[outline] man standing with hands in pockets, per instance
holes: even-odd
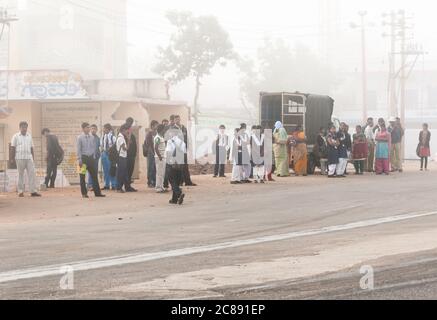
[[[19,197],[24,197],[24,171],[28,172],[27,173],[29,183],[29,187],[32,197],[42,197],[37,191],[36,178],[34,162],[34,150],[33,141],[31,136],[28,132],[28,126],[27,122],[21,122],[19,126],[20,132],[14,135],[11,142],[11,161],[15,161],[18,171],[19,175],[18,186],[18,191]]]
[[[78,137],[77,142],[77,156],[78,162],[80,169],[80,181],[82,197],[85,198],[89,198],[86,183],[86,172],[88,171],[92,180],[93,185],[93,189],[96,197],[106,197],[102,193],[99,185],[95,162],[96,162],[96,139],[90,133],[90,125],[87,123],[82,123],[82,129],[83,133]]]

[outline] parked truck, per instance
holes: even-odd
[[[320,166],[320,157],[317,151],[317,137],[321,127],[327,128],[331,123],[339,127],[339,121],[333,117],[334,105],[334,100],[328,96],[309,94],[305,94],[297,92],[293,93],[284,92],[276,93],[261,92],[260,95],[260,123],[265,128],[273,128],[276,121],[281,121],[288,134],[291,135],[299,125],[304,129],[307,138],[308,154],[308,174],[314,174],[316,167]]]

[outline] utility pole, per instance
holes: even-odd
[[[416,64],[418,57],[425,54],[422,50],[418,50],[417,46],[407,45],[407,40],[414,40],[413,36],[408,37],[408,29],[413,29],[407,22],[407,16],[405,10],[401,10],[397,12],[392,11],[390,15],[390,22],[388,23],[384,21],[382,25],[390,25],[391,50],[390,55],[389,97],[389,116],[399,116],[401,120],[402,125],[406,130],[406,109],[407,105],[406,100],[406,89],[407,81]],[[396,55],[400,55],[401,61],[401,65],[399,70],[396,70]],[[397,81],[399,81],[399,86],[400,90],[399,95],[399,108],[398,110],[397,97]],[[408,62],[408,56],[415,56],[415,60],[410,65]],[[404,138],[402,149],[404,159],[405,157],[405,140]],[[397,50],[397,45],[399,41],[399,50]],[[384,19],[388,14],[383,14]],[[388,35],[384,34],[382,35],[385,37]]]
[[[361,18],[361,22],[362,44],[362,69],[363,101],[363,122],[364,124],[366,120],[367,121],[368,114],[367,93],[367,69],[366,48],[366,36],[365,21],[365,17],[368,13],[364,11],[360,11],[359,14]]]
[[[0,42],[3,38],[5,29],[6,27],[8,32],[7,54],[6,77],[6,100],[5,105],[7,109],[9,106],[9,84],[10,62],[10,35],[11,23],[18,21],[17,17],[9,14],[6,8],[4,8],[0,7],[0,26],[1,24]]]
[[[351,23],[351,28],[356,29],[358,28],[361,29],[361,34],[362,56],[362,111],[363,122],[367,121],[368,114],[367,91],[367,63],[366,40],[366,27],[365,18],[368,12],[364,11],[361,11],[358,13],[361,19],[359,25],[355,24],[356,23]]]
[[[396,12],[391,10],[390,17],[390,29],[391,47],[389,55],[389,61],[390,59],[389,68],[390,68],[389,73],[389,89],[388,93],[389,111],[389,115],[398,115],[397,105],[396,86],[395,72],[396,68],[396,53],[395,55],[396,49]]]
[[[407,60],[406,43],[406,20],[405,11],[401,10],[400,13],[399,25],[400,25],[401,49],[401,64],[400,83],[401,81],[400,88],[401,94],[400,101],[400,107],[401,111],[400,116],[402,125],[405,129],[406,123],[405,115],[406,101],[406,64]]]

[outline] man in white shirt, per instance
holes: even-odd
[[[234,135],[233,140],[231,144],[231,150],[229,160],[232,161],[233,166],[232,171],[231,185],[232,184],[242,184],[241,180],[243,168],[242,163],[243,163],[242,150],[242,145],[240,133],[240,128],[236,128],[234,131]]]
[[[251,180],[249,179],[251,175],[252,168],[250,160],[251,158],[250,153],[251,155],[250,144],[250,135],[246,132],[247,130],[247,125],[244,123],[242,123],[240,129],[241,144],[242,156],[242,168],[241,172],[242,176],[241,178],[241,182],[246,183],[251,183]]]
[[[368,157],[365,164],[365,170],[368,172],[374,172],[375,149],[375,139],[374,122],[373,118],[369,118],[367,121],[365,132],[364,131],[367,140],[368,146]]]
[[[153,140],[154,146],[154,150],[156,178],[156,183],[155,187],[157,193],[162,193],[166,192],[164,185],[164,180],[166,168],[166,144],[164,136],[165,132],[165,126],[161,124],[157,126],[157,133]]]
[[[166,134],[167,141],[166,154],[167,169],[169,170],[169,181],[172,187],[172,199],[168,202],[171,204],[177,204],[182,205],[184,200],[185,195],[182,191],[181,186],[183,178],[183,167],[185,163],[185,155],[187,151],[185,141],[184,143],[183,136],[179,137],[177,133],[173,130],[169,130]]]
[[[11,161],[15,161],[18,170],[19,176],[18,185],[18,189],[19,197],[24,197],[24,171],[26,171],[28,176],[29,188],[32,197],[42,197],[37,191],[36,178],[34,162],[34,150],[33,141],[31,135],[27,132],[28,128],[28,124],[25,122],[21,122],[19,126],[20,132],[14,135],[11,142]]]

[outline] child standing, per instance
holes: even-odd
[[[161,124],[157,128],[157,133],[154,139],[155,162],[156,172],[156,193],[163,193],[167,191],[164,188],[164,180],[166,168],[166,158],[165,153],[166,145],[164,137],[165,131],[165,126]]]
[[[251,145],[253,166],[253,172],[255,183],[265,183],[264,179],[266,172],[265,173],[264,156],[264,141],[265,137],[261,126],[255,126],[252,133],[251,138]]]
[[[366,137],[360,125],[356,126],[356,132],[353,136],[353,148],[352,150],[356,175],[363,175],[364,171],[365,160],[367,159],[368,153],[368,145]]]
[[[219,128],[219,132],[216,139],[214,143],[213,150],[215,152],[216,158],[214,169],[214,178],[218,177],[225,178],[225,169],[227,154],[229,147],[229,138],[225,132],[226,128],[223,124]]]
[[[334,178],[336,174],[337,168],[337,166],[339,162],[339,154],[338,150],[339,142],[337,139],[337,135],[336,128],[335,126],[331,126],[329,130],[329,132],[327,136],[328,156],[328,178]]]
[[[430,150],[430,145],[431,133],[428,129],[428,124],[426,123],[424,124],[423,125],[423,129],[420,133],[419,138],[419,156],[421,160],[421,171],[425,170],[426,172],[428,169],[428,159],[431,155]]]
[[[377,144],[376,143],[375,164],[375,170],[377,175],[385,174],[389,176],[390,168],[390,154],[391,136],[386,127],[385,123],[380,125],[380,131],[376,135],[375,139]]]
[[[232,177],[231,184],[241,184],[241,178],[243,169],[243,165],[242,143],[240,133],[239,135],[240,129],[238,128],[236,129],[235,129],[233,141],[232,145],[232,149],[230,155],[231,159],[229,160],[233,161]]]

